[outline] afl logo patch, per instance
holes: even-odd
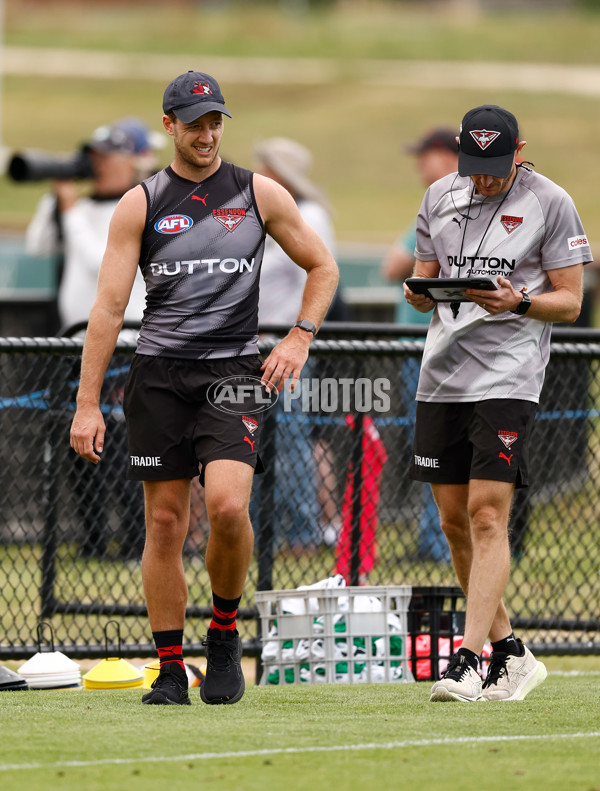
[[[192,227],[193,221],[189,216],[180,214],[175,214],[161,218],[156,222],[154,227],[159,233],[168,234],[176,234],[187,230]]]

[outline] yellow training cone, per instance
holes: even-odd
[[[144,666],[144,672],[143,689],[151,689],[153,681],[157,678],[159,673],[160,667],[160,660],[157,659],[148,665]]]
[[[101,661],[83,676],[84,686],[88,689],[101,689],[141,687],[144,681],[144,677],[137,668],[125,660],[120,658],[108,658]]]

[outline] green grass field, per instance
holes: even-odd
[[[11,692],[0,695],[0,787],[6,791],[52,789],[93,791],[209,788],[233,791],[339,789],[345,791],[371,789],[417,789],[421,791],[460,791],[466,789],[548,791],[591,791],[600,788],[600,718],[596,675],[552,675],[522,703],[432,704],[428,701],[430,684],[315,685],[280,689],[249,686],[243,700],[234,706],[210,707],[201,703],[196,689],[192,691],[193,706],[181,708],[146,707],[140,704],[140,690]]]

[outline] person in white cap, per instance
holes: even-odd
[[[338,266],[320,237],[302,218],[290,193],[273,181],[224,160],[219,156],[225,115],[231,117],[216,79],[207,73],[191,71],[178,76],[167,86],[163,98],[163,126],[174,142],[173,163],[125,194],[114,214],[84,346],[81,379],[71,434],[71,446],[85,459],[98,464],[104,446],[105,424],[98,404],[101,385],[113,351],[137,268],[141,267],[147,290],[147,305],[123,400],[129,440],[129,477],[144,482],[146,510],[146,541],[141,568],[149,618],[160,662],[159,676],[142,702],[155,705],[190,705],[182,648],[188,591],[182,563],[182,551],[189,524],[191,480],[200,474],[210,526],[205,562],[212,586],[213,612],[206,639],[207,672],[199,693],[206,704],[234,704],[244,696],[245,684],[241,666],[242,644],[235,622],[255,542],[248,509],[254,471],[261,468],[259,455],[264,386],[267,392],[291,379],[297,382],[312,340],[325,315],[338,282]],[[293,260],[308,273],[299,311],[289,332],[261,363],[258,353],[258,297],[260,270],[266,234],[272,235]]]
[[[574,322],[581,308],[583,265],[592,261],[591,249],[572,199],[562,188],[537,173],[519,158],[524,146],[514,114],[496,105],[482,105],[467,112],[460,127],[458,171],[434,183],[425,194],[417,219],[416,277],[463,278],[462,301],[439,302],[404,285],[405,299],[418,310],[434,311],[428,331],[417,392],[417,408],[411,477],[431,484],[458,579],[467,596],[465,634],[461,647],[431,691],[431,701],[519,701],[546,678],[546,669],[514,633],[502,599],[510,571],[508,524],[514,490],[529,484],[528,443],[549,355],[552,322]],[[478,670],[480,653],[488,636],[494,650],[483,688]],[[488,277],[493,290],[469,288],[471,277]]]

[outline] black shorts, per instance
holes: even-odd
[[[414,480],[446,484],[467,484],[471,478],[515,482],[517,488],[528,487],[528,466],[529,462],[528,441],[536,410],[537,404],[528,401],[512,399],[493,399],[470,403],[417,402],[416,424],[410,475]]]
[[[205,468],[209,461],[227,459],[245,462],[261,473],[263,468],[258,452],[263,414],[247,404],[248,413],[226,411],[215,407],[208,398],[209,388],[216,382],[229,377],[261,377],[259,355],[203,360],[191,360],[135,355],[126,383],[123,407],[127,423],[129,463],[127,477],[134,480],[172,480],[199,476],[203,485]]]

